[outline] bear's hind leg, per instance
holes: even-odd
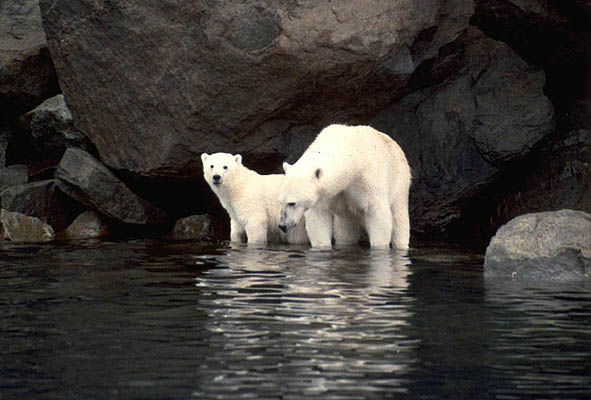
[[[361,235],[359,226],[358,221],[353,218],[349,217],[345,217],[338,215],[334,215],[333,224],[333,234],[336,245],[353,245],[357,244],[359,240]]]
[[[393,222],[392,231],[391,244],[393,249],[403,250],[407,250],[409,248],[410,230],[410,224],[408,210],[397,209],[393,207],[392,214],[392,218]]]
[[[392,213],[389,205],[385,198],[369,204],[371,204],[367,212],[365,224],[370,243],[370,247],[375,248],[389,248],[392,235]]]

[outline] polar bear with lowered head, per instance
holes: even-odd
[[[287,232],[299,225],[304,215],[306,231],[313,247],[330,247],[333,235],[336,244],[357,243],[362,228],[366,231],[371,247],[380,248],[408,249],[410,232],[409,213],[409,191],[411,180],[410,168],[404,153],[397,143],[388,136],[369,126],[330,125],[322,130],[300,158],[292,165],[284,163],[286,178],[279,195],[281,206],[280,229]]]
[[[279,223],[281,206],[278,200],[279,190],[285,176],[277,174],[269,175],[261,175],[254,171],[249,169],[242,164],[242,156],[225,153],[219,153],[211,154],[203,153],[201,157],[203,165],[204,178],[218,198],[230,217],[230,238],[232,242],[242,242],[245,234],[248,244],[266,244],[266,242],[304,244],[308,242],[303,222],[287,233],[280,232],[278,228]]]

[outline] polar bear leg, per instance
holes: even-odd
[[[409,191],[410,181],[405,186],[397,187],[393,194],[391,205],[392,217],[393,224],[392,231],[391,244],[393,249],[406,250],[409,246],[410,231],[409,210]]]
[[[368,234],[371,248],[389,248],[392,236],[392,222],[393,222],[391,209],[386,199],[379,199],[370,204],[366,217],[366,230]]]
[[[392,233],[391,244],[393,249],[405,250],[409,248],[410,226],[409,215],[408,211],[408,207],[405,208],[396,205],[392,207],[392,214],[393,220]]]
[[[310,209],[305,214],[305,225],[307,234],[312,247],[331,247],[332,225],[332,216],[326,209]]]
[[[252,217],[253,221],[249,221],[245,227],[247,239],[247,244],[259,244],[263,245],[267,243],[267,220],[260,218]]]
[[[243,241],[244,230],[240,224],[233,218],[231,218],[230,227],[230,238],[231,242],[235,242],[239,243]]]
[[[355,219],[341,216],[334,214],[333,225],[335,245],[350,245],[357,244],[359,240],[360,236],[360,228],[358,223]]]

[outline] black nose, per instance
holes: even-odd
[[[214,184],[215,183],[219,183],[219,182],[221,178],[221,176],[217,174],[212,176]]]
[[[281,224],[278,226],[281,231],[285,233],[287,232],[287,226],[283,224]]]

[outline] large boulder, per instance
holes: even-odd
[[[333,2],[240,1],[190,2],[176,0],[165,3],[154,0],[81,1],[70,3],[40,0],[43,21],[62,87],[79,129],[86,133],[97,147],[102,161],[110,167],[144,176],[198,176],[200,152],[227,150],[278,166],[280,161],[289,156],[290,143],[302,126],[310,125],[314,133],[329,122],[350,122],[383,107],[397,97],[422,61],[435,56],[440,47],[455,40],[468,25],[474,6],[471,0],[450,1],[442,0],[384,2],[380,0]]]
[[[83,150],[75,148],[69,148],[64,154],[56,173],[57,186],[64,192],[88,207],[109,218],[128,224],[151,225],[157,225],[165,222],[166,216],[162,211],[135,194],[107,168],[91,155]]]
[[[484,274],[486,278],[509,278],[523,280],[547,280],[564,281],[591,278],[591,215],[585,212],[569,210],[562,210],[555,212],[547,212],[528,214],[515,218],[499,229],[497,233],[492,239],[486,251],[484,266]]]

